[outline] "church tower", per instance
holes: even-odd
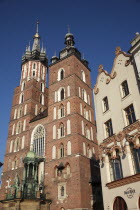
[[[26,51],[22,58],[20,86],[16,87],[14,93],[12,106],[10,119],[8,136],[6,148],[2,178],[2,193],[5,193],[6,189],[11,185],[17,173],[22,180],[23,168],[23,159],[26,155],[29,150],[30,152],[30,135],[29,124],[30,120],[40,113],[42,113],[47,107],[48,90],[46,87],[46,78],[48,61],[46,55],[45,49],[40,49],[40,36],[38,32],[38,22],[37,27],[36,33],[33,38],[34,39],[32,48],[31,50],[30,45],[26,47]]]
[[[58,58],[56,55],[52,57],[49,67],[49,89],[46,88],[46,78],[48,67],[48,61],[46,55],[45,50],[40,48],[40,36],[38,32],[38,22],[37,28],[33,43],[32,50],[29,45],[26,49],[25,55],[22,58],[22,70],[20,84],[15,90],[13,101],[4,165],[2,180],[3,182],[1,195],[5,193],[7,189],[11,189],[15,177],[16,186],[22,195],[19,200],[19,205],[21,210],[28,209],[28,204],[24,205],[26,199],[30,200],[31,209],[64,210],[95,210],[93,206],[96,202],[99,210],[101,202],[98,198],[100,191],[99,165],[97,164],[98,154],[98,147],[96,137],[96,130],[94,118],[94,113],[92,105],[92,91],[90,73],[91,71],[86,60],[81,58],[81,54],[75,46],[74,37],[72,33],[68,32],[65,37],[65,47],[60,52]],[[34,201],[38,202],[38,207],[32,204]],[[44,205],[48,205],[47,209]]]

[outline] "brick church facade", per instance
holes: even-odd
[[[26,52],[22,58],[22,67],[20,85],[15,88],[11,112],[8,136],[5,155],[0,196],[3,209],[28,209],[30,205],[30,209],[73,210],[85,210],[92,209],[95,203],[95,196],[96,192],[101,193],[99,188],[92,185],[98,186],[99,181],[99,168],[96,161],[97,158],[98,148],[96,137],[96,130],[94,118],[94,113],[92,105],[92,92],[90,78],[90,71],[87,61],[81,58],[81,54],[74,45],[74,38],[71,33],[67,33],[65,37],[65,48],[59,52],[59,57],[53,55],[51,63],[48,67],[48,61],[45,50],[40,47],[40,36],[37,29],[34,39],[32,49],[30,49],[30,46],[26,48]],[[49,84],[46,89],[46,77],[49,73]]]

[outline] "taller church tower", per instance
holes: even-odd
[[[23,159],[26,155],[29,150],[30,152],[30,128],[29,124],[32,118],[33,118],[41,112],[47,109],[48,94],[48,90],[46,87],[46,77],[48,65],[48,62],[44,48],[40,49],[40,36],[38,32],[38,22],[37,27],[36,33],[33,38],[34,38],[32,49],[30,49],[30,46],[26,47],[26,51],[22,59],[22,63],[21,67],[22,69],[21,73],[20,86],[16,87],[14,93],[12,106],[10,119],[8,136],[6,148],[2,178],[2,193],[5,193],[14,180],[16,173],[22,180],[23,168]]]
[[[28,193],[31,194],[31,187],[29,190],[29,181],[35,180],[38,184],[38,189],[40,199],[46,199],[51,200],[50,210],[91,210],[95,201],[98,202],[98,210],[100,209],[100,202],[96,197],[100,190],[93,188],[94,184],[98,185],[99,181],[99,168],[95,161],[97,157],[98,147],[96,137],[96,131],[94,117],[94,112],[92,106],[92,91],[90,77],[90,71],[87,60],[81,58],[81,54],[75,46],[74,37],[70,32],[65,35],[65,48],[59,52],[59,57],[53,55],[49,69],[49,89],[46,88],[46,83],[47,65],[48,63],[44,49],[40,49],[40,37],[38,31],[38,23],[37,25],[37,31],[35,35],[32,50],[28,46],[22,60],[22,70],[20,86],[16,88],[13,101],[5,159],[4,163],[2,193],[5,193],[6,189],[11,187],[14,178],[17,173],[20,180],[25,182],[28,187],[26,198],[28,198]],[[23,195],[20,202],[22,203],[20,208],[25,209],[22,205],[25,197]],[[23,161],[26,173],[26,176],[23,176]],[[24,177],[31,178],[26,181]],[[40,203],[40,209],[44,209]]]

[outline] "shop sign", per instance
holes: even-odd
[[[129,188],[125,191],[124,190],[124,195],[128,195],[126,196],[131,199],[134,195],[135,191],[135,189]]]

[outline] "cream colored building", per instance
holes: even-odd
[[[99,71],[96,84],[94,88],[94,96],[97,127],[97,138],[100,150],[100,162],[104,207],[105,210],[115,210],[140,209],[140,96],[139,87],[140,83],[139,79],[140,71],[140,35],[137,33],[131,44],[130,54],[121,51],[120,47],[116,47],[116,55],[111,73],[106,72],[101,64],[98,71]]]

